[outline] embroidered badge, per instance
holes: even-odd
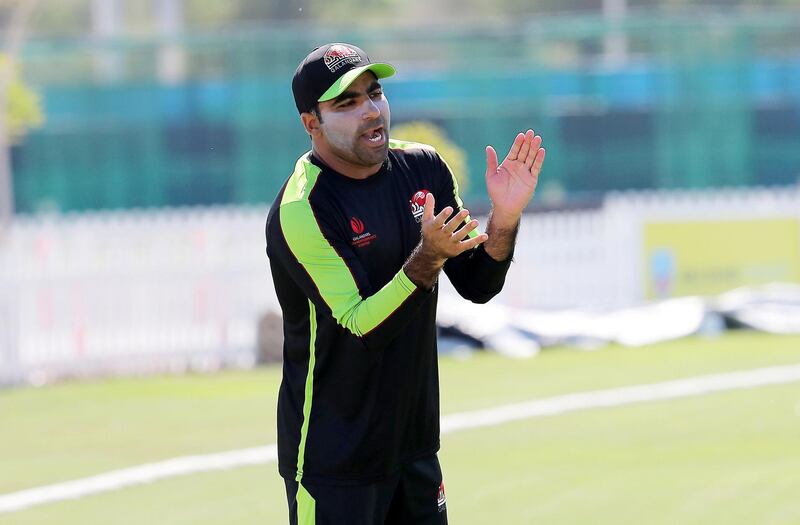
[[[325,52],[323,59],[325,64],[332,73],[338,70],[348,64],[353,64],[361,62],[361,58],[357,51],[347,46],[341,45],[333,45]]]
[[[431,192],[427,191],[429,190],[423,189],[416,192],[411,198],[409,202],[411,208],[411,212],[416,221],[417,222],[421,222],[424,211],[424,207],[427,194]]]

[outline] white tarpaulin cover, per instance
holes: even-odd
[[[594,349],[613,342],[628,346],[641,346],[688,336],[697,333],[723,330],[726,324],[781,334],[800,334],[800,285],[788,284],[773,284],[761,287],[738,289],[712,299],[693,297],[678,298],[615,311],[564,310],[558,311],[513,308],[498,304],[476,305],[451,296],[441,297],[438,318],[439,325],[448,328],[448,332],[462,333],[479,342],[484,346],[512,356],[523,357],[534,355],[540,348],[559,345],[575,346],[587,349]]]
[[[727,319],[745,327],[767,332],[779,334],[800,334],[800,284],[776,283],[761,287],[753,288],[740,288],[719,296],[712,304],[715,309]]]

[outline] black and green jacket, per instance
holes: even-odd
[[[283,378],[278,399],[278,457],[281,476],[320,483],[367,483],[393,473],[404,463],[436,452],[439,447],[439,400],[435,315],[438,291],[416,288],[401,268],[420,240],[421,207],[425,192],[432,192],[436,199],[436,212],[449,205],[460,210],[457,184],[446,164],[430,146],[392,140],[387,160],[378,173],[363,180],[352,179],[331,170],[309,153],[301,157],[271,208],[266,225],[267,248],[275,289],[283,312],[284,344]],[[443,269],[461,296],[476,302],[486,302],[501,290],[510,261],[494,262],[481,247],[449,260]]]

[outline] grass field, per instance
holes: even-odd
[[[451,524],[797,524],[800,516],[800,382],[674,400],[576,412],[444,435],[441,457],[447,488]],[[281,372],[274,367],[251,372],[228,372],[216,375],[114,380],[0,391],[0,494],[173,457],[264,445],[275,442],[275,399]],[[441,365],[443,414],[562,394],[800,362],[800,337],[777,337],[744,332],[711,340],[696,338],[636,349],[613,347],[589,353],[561,349],[545,352],[533,360],[517,361],[486,353],[465,360],[443,359]],[[0,524],[286,524],[285,495],[274,464],[178,477],[150,484],[0,515]]]

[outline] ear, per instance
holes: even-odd
[[[319,119],[317,115],[311,112],[305,112],[300,115],[300,117],[303,125],[308,135],[312,137],[317,136],[320,132],[320,123]]]

